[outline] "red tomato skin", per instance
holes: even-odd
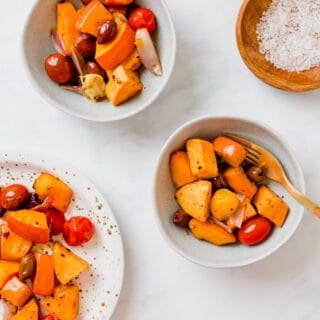
[[[53,208],[49,208],[43,211],[46,215],[47,219],[47,222],[51,232],[51,235],[57,235],[61,234],[63,230],[63,226],[66,220],[65,221],[65,217],[63,213]]]
[[[66,221],[63,226],[63,237],[67,244],[71,246],[77,246],[89,241],[92,237],[94,234],[94,226],[92,222],[87,217],[79,216],[75,216]]]
[[[129,23],[131,27],[135,30],[139,29],[140,28],[147,28],[150,34],[154,33],[156,31],[157,27],[156,19],[154,14],[150,9],[144,8],[138,8],[134,10],[130,13],[129,19]]]
[[[272,223],[266,218],[262,217],[258,216],[260,217],[254,217],[244,222],[238,233],[238,238],[239,240],[242,244],[251,246],[252,245],[256,245],[264,241],[269,235],[272,229]]]

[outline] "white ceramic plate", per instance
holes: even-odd
[[[79,284],[81,290],[80,309],[79,320],[106,320],[110,319],[118,300],[122,286],[124,267],[124,258],[122,241],[120,231],[114,216],[108,204],[92,183],[75,170],[57,161],[49,161],[39,155],[25,155],[15,152],[0,152],[0,185],[6,185],[14,183],[20,183],[26,185],[31,192],[34,180],[42,172],[49,172],[57,176],[70,185],[74,193],[73,200],[66,214],[66,218],[76,215],[88,215],[92,220],[96,228],[96,232],[93,239],[82,247],[73,247],[70,249],[89,262],[92,267],[75,282]],[[62,238],[56,237],[65,245],[66,245]],[[0,318],[2,311],[0,307]]]
[[[259,245],[250,247],[242,245],[216,246],[206,242],[195,239],[190,232],[175,226],[172,222],[172,214],[179,208],[174,198],[175,190],[171,180],[169,166],[170,154],[174,151],[183,149],[188,138],[202,138],[210,140],[215,136],[223,132],[229,132],[243,136],[265,147],[278,157],[285,169],[289,179],[301,192],[305,191],[304,177],[300,166],[289,147],[280,136],[269,127],[261,123],[245,119],[228,117],[212,117],[208,116],[190,121],[179,128],[169,137],[159,156],[154,183],[154,199],[156,218],[162,234],[172,248],[185,257],[192,261],[205,266],[217,268],[242,266],[256,262],[270,255],[282,246],[293,234],[297,228],[302,218],[304,208],[291,197],[279,184],[271,182],[267,183],[276,193],[284,198],[290,209],[286,222],[282,228],[275,228],[269,238]]]
[[[137,4],[148,7],[153,10],[157,18],[158,30],[155,36],[155,41],[159,54],[163,68],[164,73],[162,77],[158,77],[145,70],[141,71],[141,79],[144,85],[142,93],[118,107],[114,107],[106,101],[99,103],[95,103],[88,100],[82,96],[62,89],[56,84],[49,79],[44,69],[44,62],[46,57],[55,51],[51,42],[49,34],[51,29],[56,25],[56,17],[55,13],[57,0],[38,0],[35,4],[30,14],[24,30],[22,48],[23,56],[27,71],[34,87],[43,98],[54,106],[71,115],[87,120],[103,122],[113,121],[123,119],[133,115],[141,111],[150,105],[159,95],[163,90],[169,79],[172,72],[175,61],[176,49],[176,38],[172,19],[164,0],[136,0]],[[80,0],[71,0],[78,7],[80,7]]]

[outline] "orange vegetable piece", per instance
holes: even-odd
[[[138,69],[141,65],[142,63],[139,56],[138,51],[135,49],[122,63],[123,68],[126,69],[134,71]]]
[[[241,163],[245,160],[247,153],[243,146],[229,138],[223,136],[219,136],[214,139],[213,143],[214,151],[228,164],[233,167],[237,167],[241,165]]]
[[[191,169],[193,175],[200,179],[209,179],[218,176],[218,170],[217,163],[212,143],[208,141],[201,139],[189,139],[186,143],[186,147]]]
[[[54,263],[53,256],[39,253],[35,253],[36,263],[36,272],[33,284],[33,292],[37,295],[48,296],[52,294],[54,290]]]
[[[5,260],[16,261],[20,260],[23,257],[29,252],[32,246],[32,241],[26,239],[13,232],[8,226],[9,225],[3,225],[2,227],[1,244],[1,259]]]
[[[39,308],[37,302],[34,300],[36,299],[32,299],[11,319],[14,320],[38,320],[39,316]]]
[[[81,33],[76,29],[75,25],[78,15],[76,10],[72,3],[68,1],[64,2],[59,2],[57,5],[57,29],[60,33],[64,42],[67,51],[67,55],[71,55],[74,45],[75,41]]]
[[[51,314],[56,316],[60,320],[76,320],[79,310],[79,287],[76,285],[58,285],[54,290],[54,297],[47,297],[42,301],[41,305],[44,310]]]
[[[2,288],[8,280],[8,279],[17,274],[18,274],[19,270],[19,265],[21,265],[17,262],[0,260],[0,288]]]
[[[42,173],[36,180],[33,187],[34,187],[36,193],[39,195],[40,199],[45,200],[46,198],[50,198],[52,207],[63,213],[65,213],[71,201],[73,192],[70,187],[58,178],[48,173]]]
[[[170,161],[170,167],[171,177],[173,182],[177,188],[186,184],[194,181],[198,179],[193,175],[191,171],[189,159],[186,152],[184,151],[176,151],[171,154]]]
[[[119,13],[115,13],[114,16],[118,27],[118,31],[116,37],[110,42],[103,44],[97,44],[96,49],[96,53],[95,58],[101,67],[107,71],[114,69],[134,51],[135,47],[135,33],[128,23],[126,19],[123,15]]]
[[[29,252],[32,246],[32,241],[26,239],[13,232],[8,226],[9,225],[2,225],[1,246],[1,259],[6,260],[13,261],[17,261],[19,260]]]
[[[7,212],[6,216],[6,220],[11,230],[20,236],[28,240],[38,243],[47,243],[49,240],[50,232],[47,223],[46,215],[41,212],[30,210],[20,210],[16,211],[11,211]]]
[[[95,37],[97,36],[98,32],[98,26],[102,23],[106,22],[108,20],[113,20],[113,16],[99,0],[92,0],[89,4],[79,10],[78,9],[78,13],[75,25],[77,30],[81,31],[81,32],[90,34]]]
[[[288,206],[276,193],[266,186],[261,185],[253,200],[253,203],[257,209],[258,213],[272,221],[277,227],[282,227],[286,219],[289,210]]]
[[[234,192],[245,195],[248,199],[252,200],[253,197],[257,191],[257,186],[252,182],[249,179],[246,175],[242,167],[233,168],[229,167],[224,173],[224,178],[226,179],[227,183]]]
[[[123,6],[128,5],[132,3],[133,3],[134,0],[104,0],[104,3],[108,5],[115,6]]]
[[[21,308],[31,296],[32,292],[30,288],[24,283],[19,280],[15,275],[14,277],[10,278],[3,287],[0,291],[1,297],[9,302],[15,306]]]
[[[216,245],[223,245],[227,244],[234,243],[237,241],[235,236],[231,233],[228,232],[221,227],[216,224],[209,222],[202,222],[194,218],[192,219],[191,219],[189,223],[189,227],[192,233],[196,238],[200,240],[204,240]]]

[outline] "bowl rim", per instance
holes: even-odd
[[[313,90],[318,89],[319,85],[315,83],[311,84],[296,84],[295,88],[289,85],[287,85],[281,81],[276,79],[274,76],[270,77],[270,74],[264,71],[258,64],[254,63],[247,51],[244,45],[242,30],[243,22],[244,15],[249,4],[253,0],[244,0],[241,5],[237,15],[235,27],[235,31],[236,39],[238,50],[243,61],[248,68],[252,73],[255,76],[260,80],[266,84],[270,86],[284,91],[297,92],[304,92]],[[288,72],[289,75],[292,72]]]
[[[303,172],[300,164],[290,146],[280,134],[268,125],[261,121],[250,118],[226,116],[216,116],[208,115],[195,118],[186,122],[177,128],[169,137],[166,141],[161,150],[158,157],[153,177],[153,213],[158,229],[169,246],[170,247],[179,254],[188,260],[194,263],[205,267],[218,269],[225,268],[233,268],[246,266],[262,260],[273,254],[291,238],[297,229],[304,215],[304,208],[302,205],[298,204],[297,216],[292,227],[279,244],[275,246],[272,250],[267,251],[265,254],[237,263],[226,264],[218,263],[213,264],[204,262],[200,259],[194,257],[187,254],[178,246],[171,239],[164,228],[159,214],[157,196],[157,178],[160,166],[165,156],[168,152],[168,147],[175,139],[177,135],[186,129],[198,124],[204,121],[217,120],[221,121],[226,120],[238,121],[256,125],[269,132],[276,137],[284,146],[292,160],[293,164],[296,169],[296,174],[301,185],[301,192],[305,194],[305,181]]]
[[[78,118],[94,122],[112,122],[128,118],[137,114],[153,104],[155,101],[164,90],[170,79],[175,65],[177,52],[177,39],[174,25],[171,13],[165,0],[156,0],[161,3],[161,4],[168,19],[168,25],[172,38],[172,53],[164,79],[158,87],[158,90],[147,100],[134,110],[118,116],[117,115],[100,118],[88,115],[82,115],[64,106],[56,101],[42,89],[42,87],[34,78],[32,74],[31,67],[28,62],[27,54],[25,49],[27,44],[26,39],[27,30],[30,23],[32,23],[31,18],[36,11],[41,0],[37,0],[34,4],[31,9],[23,26],[22,38],[20,42],[20,50],[22,57],[23,67],[34,89],[43,100],[52,106],[69,115]],[[109,107],[115,108],[108,101],[107,106]]]

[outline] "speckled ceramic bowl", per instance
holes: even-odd
[[[36,90],[43,98],[54,106],[71,115],[84,119],[94,121],[105,122],[118,120],[126,118],[135,114],[150,106],[163,90],[168,81],[174,66],[176,51],[176,38],[173,23],[169,12],[164,0],[136,0],[138,4],[151,8],[157,17],[158,29],[156,36],[156,44],[162,64],[164,73],[162,77],[157,77],[144,69],[141,74],[141,79],[144,85],[144,90],[134,98],[116,108],[106,101],[99,103],[91,102],[80,95],[60,89],[58,85],[52,82],[47,76],[44,69],[44,61],[47,56],[55,51],[50,40],[50,31],[55,25],[56,13],[56,4],[59,0],[38,0],[34,6],[26,24],[23,37],[23,48],[22,48],[26,69]],[[81,2],[78,0],[71,0],[75,5],[79,7]]]
[[[260,245],[249,247],[241,245],[235,245],[220,247],[195,239],[190,232],[175,226],[172,222],[172,214],[178,207],[174,197],[175,190],[170,178],[169,165],[170,154],[174,151],[183,149],[188,138],[197,137],[211,140],[215,136],[222,132],[228,132],[241,135],[265,147],[278,157],[285,169],[289,178],[296,187],[304,193],[305,187],[303,174],[299,164],[292,153],[289,147],[279,135],[270,128],[260,123],[238,118],[220,117],[204,117],[189,122],[180,127],[169,137],[160,154],[154,179],[154,194],[155,216],[162,234],[171,247],[183,256],[194,262],[204,266],[216,268],[244,266],[258,261],[270,255],[282,246],[293,234],[297,228],[303,216],[303,207],[291,198],[281,186],[271,181],[267,184],[289,204],[290,212],[285,223],[282,228],[275,228],[271,236]]]

